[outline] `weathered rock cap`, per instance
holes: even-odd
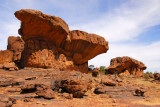
[[[68,56],[72,56],[75,63],[78,64],[82,64],[93,58],[98,55],[104,53],[106,53],[108,49],[108,41],[104,41],[106,40],[102,37],[98,35],[94,34],[90,34],[86,32],[78,30],[74,30],[72,31],[71,31],[65,42],[62,46],[65,51],[66,55]]]
[[[59,46],[64,39],[65,39],[69,32],[69,30],[68,26],[65,21],[58,17],[44,14],[40,11],[28,9],[22,9],[20,10],[15,12],[15,16],[20,20],[21,20],[21,28],[19,29],[19,33],[22,37],[24,41],[25,41],[32,38],[42,38],[40,39],[50,41],[54,44],[59,47]]]

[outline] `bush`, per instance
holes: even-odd
[[[144,74],[151,74],[153,73],[148,71]]]
[[[149,74],[145,73],[143,77],[146,79],[144,80],[149,80],[150,79]]]
[[[105,70],[106,67],[104,66],[100,66],[100,72],[101,74],[105,74],[106,71]]]

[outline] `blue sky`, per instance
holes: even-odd
[[[90,33],[95,33],[104,37],[109,43],[109,49],[107,53],[98,56],[89,61],[89,64],[92,64],[98,67],[102,65],[105,66],[109,66],[110,60],[112,58],[120,56],[129,56],[145,63],[147,67],[148,67],[146,71],[150,71],[154,72],[156,71],[160,72],[160,0],[0,0],[0,41],[1,39],[0,46],[0,50],[5,50],[7,46],[7,40],[8,36],[18,36],[18,30],[20,26],[20,21],[15,18],[14,12],[21,9],[34,9],[39,10],[46,14],[54,15],[62,18],[68,23],[70,30],[77,29],[89,32]]]

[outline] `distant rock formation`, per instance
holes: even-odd
[[[15,62],[17,66],[24,67],[33,67],[52,68],[56,68],[60,70],[77,70],[83,72],[88,72],[88,60],[89,60],[102,53],[103,53],[107,52],[108,48],[108,43],[104,38],[99,36],[95,34],[90,34],[86,32],[77,30],[70,31],[68,26],[65,21],[58,17],[44,14],[42,12],[35,10],[27,9],[23,9],[15,12],[15,16],[21,21],[21,27],[18,31],[18,33],[23,37],[13,37],[13,36],[8,38],[8,45],[7,49],[11,51],[13,55],[11,55],[12,57],[10,61],[11,61]]]
[[[8,36],[8,43],[7,50],[1,51],[0,52],[0,66],[1,70],[3,67],[3,69],[12,70],[10,71],[14,70],[18,70],[18,67],[16,66],[20,66],[21,56],[21,54],[24,48],[24,44],[23,40],[19,37],[10,36],[9,38]]]
[[[143,70],[147,69],[146,68],[146,66],[140,61],[138,61],[134,59],[127,56],[123,56],[125,57],[118,57],[111,59],[110,64],[110,66],[109,67],[104,70],[106,70],[106,74],[111,73],[113,74],[114,73],[122,74],[123,72],[123,74],[127,73],[126,76],[127,74],[128,76],[128,72],[133,75],[136,75],[140,77],[141,76],[143,76]]]

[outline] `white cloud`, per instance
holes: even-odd
[[[155,25],[160,24],[160,5],[160,0],[141,0],[135,1],[137,0],[134,0],[127,2],[119,7],[114,9],[112,13],[106,13],[105,15],[98,19],[94,20],[92,20],[88,23],[76,25],[71,26],[71,29],[79,29],[94,33],[104,36],[106,39],[107,40],[111,42],[116,42],[120,41],[120,42],[124,41],[131,40],[137,36],[141,33],[145,31],[146,29]]]
[[[101,65],[105,66],[109,66],[110,60],[111,59],[120,56],[129,56],[141,61],[145,63],[148,68],[146,69],[153,72],[156,70],[160,71],[160,42],[154,42],[151,44],[137,44],[134,41],[136,37],[140,36],[141,33],[145,32],[145,31],[153,26],[158,25],[160,24],[160,0],[143,0],[135,1],[137,0],[132,0],[115,9],[114,12],[110,13],[106,13],[106,15],[99,19],[91,21],[87,24],[76,25],[72,26],[72,29],[76,28],[77,29],[86,30],[86,31],[98,34],[106,38],[109,42],[109,49],[107,53],[105,54],[100,55],[89,61],[89,64],[92,64],[96,66],[101,66]],[[130,41],[130,43],[126,42],[126,43],[123,41]]]
[[[20,26],[20,22],[17,20],[9,20],[11,21],[7,23],[3,22],[0,21],[0,24],[4,26],[2,26],[0,27],[1,31],[0,36],[1,40],[0,38],[1,41],[0,44],[0,48],[1,50],[5,50],[7,48],[7,44],[8,36],[19,36],[18,31],[18,30]]]

